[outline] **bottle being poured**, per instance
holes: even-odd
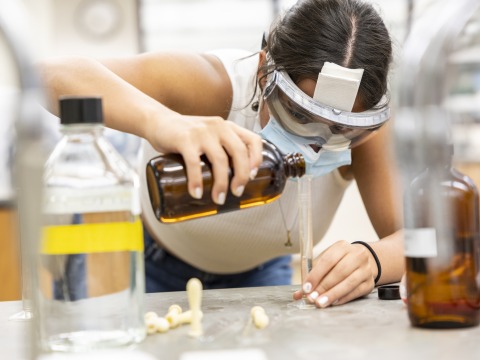
[[[150,160],[147,165],[146,171],[148,188],[151,204],[156,217],[161,223],[173,223],[257,206],[269,203],[279,198],[283,191],[288,178],[301,177],[305,174],[305,161],[302,154],[296,153],[283,154],[271,143],[264,139],[263,146],[263,160],[254,179],[248,182],[242,195],[238,197],[228,191],[224,205],[218,205],[212,201],[211,192],[214,181],[211,165],[205,156],[202,157],[202,171],[204,191],[201,199],[196,199],[190,196],[187,186],[187,177],[185,164],[181,155],[177,154],[167,154],[156,157]],[[231,169],[229,178],[233,177]]]

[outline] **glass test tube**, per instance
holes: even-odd
[[[302,284],[305,282],[305,278],[312,269],[313,253],[313,240],[312,217],[311,188],[311,176],[306,175],[298,179],[298,194],[299,216],[299,232],[301,263],[301,278]]]

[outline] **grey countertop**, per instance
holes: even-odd
[[[397,360],[424,359],[447,360],[458,359],[467,360],[480,359],[480,327],[450,330],[435,330],[410,327],[406,307],[401,300],[378,300],[376,289],[369,296],[347,304],[328,308],[303,310],[291,306],[293,292],[298,286],[272,287],[212,290],[203,291],[202,308],[204,315],[202,322],[205,335],[200,340],[188,337],[189,324],[170,330],[166,333],[148,336],[145,341],[138,345],[137,349],[152,355],[157,359],[217,359],[216,355],[221,351],[221,357],[231,360],[248,356],[250,360],[258,360],[254,355],[263,354],[265,359],[326,359],[330,360],[345,359],[386,359]],[[17,360],[28,359],[27,323],[9,321],[8,317],[21,309],[22,302],[0,302],[0,359]],[[177,304],[188,310],[186,291],[169,293],[147,294],[145,300],[145,311],[156,311],[162,317],[170,305]],[[269,327],[261,330],[254,328],[249,321],[250,309],[256,305],[264,307],[270,319]],[[251,353],[242,353],[242,349],[258,349]],[[194,357],[193,353],[204,357]]]

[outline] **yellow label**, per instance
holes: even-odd
[[[83,224],[52,226],[43,227],[43,236],[42,240],[41,253],[51,255],[92,253],[107,252],[130,251],[143,251],[143,231],[140,219],[134,222],[91,223]]]

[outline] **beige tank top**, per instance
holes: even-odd
[[[254,268],[275,257],[299,252],[297,189],[297,181],[289,180],[281,197],[275,201],[266,205],[173,224],[162,224],[156,219],[150,204],[145,176],[145,167],[139,170],[142,191],[141,198],[144,222],[154,238],[168,251],[184,261],[204,271],[221,274],[242,272]],[[227,120],[232,121],[248,129],[257,131],[261,129],[257,113],[251,109],[252,98],[259,58],[257,54],[232,49],[210,52],[222,61],[231,80],[233,89],[233,102],[231,111]],[[346,188],[352,182],[345,180],[336,170],[326,175],[312,180],[312,191],[313,235],[315,244],[321,240],[328,228],[340,203]],[[146,164],[148,160],[159,154],[144,140],[140,164]],[[292,246],[286,246],[288,230],[290,231]]]

